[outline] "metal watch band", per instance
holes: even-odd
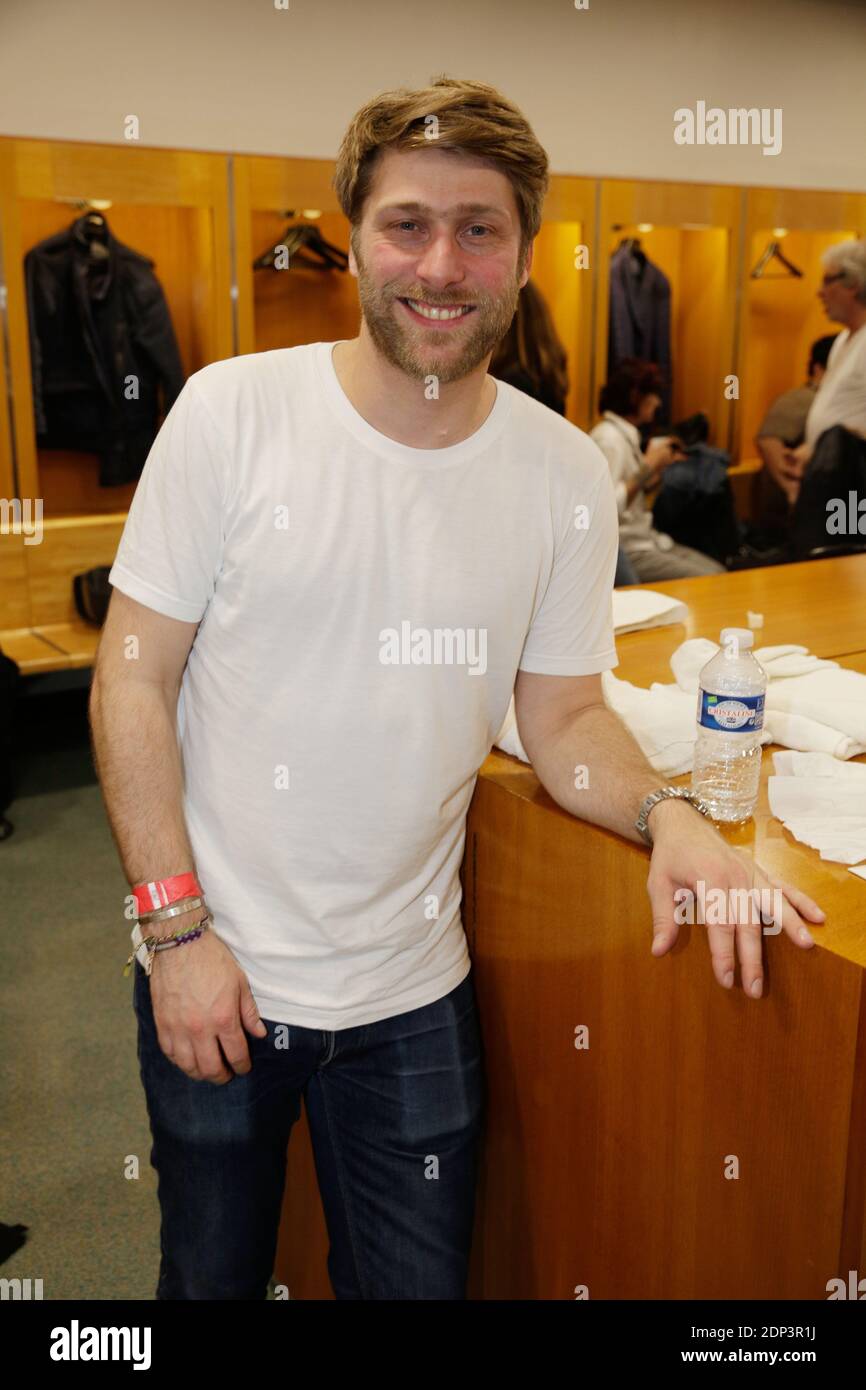
[[[643,801],[635,826],[641,836],[647,844],[653,845],[653,840],[648,828],[648,816],[653,807],[664,799],[672,798],[688,800],[699,812],[707,818],[711,818],[711,812],[709,806],[695,793],[690,789],[685,787],[665,786],[649,794]]]

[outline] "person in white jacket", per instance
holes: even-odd
[[[629,358],[619,363],[600,392],[599,406],[603,417],[590,433],[606,458],[610,468],[618,510],[620,546],[642,582],[648,582],[724,572],[725,567],[714,559],[693,548],[675,542],[669,535],[654,528],[652,514],[646,505],[646,494],[659,485],[664,469],[683,456],[669,438],[653,438],[642,451],[639,426],[652,420],[661,402],[661,376],[658,368],[651,363]]]

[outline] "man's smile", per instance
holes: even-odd
[[[433,305],[423,301],[400,297],[400,302],[406,307],[408,312],[416,321],[435,324],[439,328],[448,328],[470,315],[476,306],[463,304]]]

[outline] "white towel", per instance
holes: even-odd
[[[817,658],[801,646],[785,645],[758,649],[755,654],[767,671],[768,683],[762,744],[774,742],[798,751],[826,753],[837,759],[848,759],[866,751],[866,675],[840,667],[838,663]],[[718,644],[698,637],[681,643],[669,660],[677,681],[670,684],[655,682],[648,690],[619,679],[609,671],[602,674],[602,687],[606,703],[623,719],[655,770],[668,777],[691,771],[696,730],[698,672],[719,649]],[[494,743],[505,751],[529,762],[518,735],[513,696],[506,718]]]
[[[658,591],[647,589],[622,590],[613,589],[613,620],[615,632],[622,633],[685,622],[688,610],[684,603]]]
[[[770,810],[799,841],[819,850],[822,859],[852,865],[866,859],[866,765],[841,762],[825,753],[777,752],[773,756],[775,774],[768,778],[768,794]]]
[[[754,654],[768,675],[768,687],[765,705],[764,728],[769,735],[763,742],[773,742],[794,750],[825,752],[836,758],[847,759],[866,752],[866,676],[810,654],[806,647],[788,644],[756,649]],[[679,689],[697,694],[699,671],[719,649],[718,645],[705,639],[689,639],[673,653],[670,663]],[[671,692],[674,687],[656,683],[650,689]]]
[[[616,678],[610,671],[602,673],[602,688],[606,704],[622,719],[655,769],[668,777],[688,772],[692,766],[696,718],[696,697],[674,686],[658,686],[648,690]],[[505,721],[495,741],[497,747],[525,761],[529,762],[518,733],[514,698],[512,697]]]

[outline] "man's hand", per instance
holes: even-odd
[[[654,955],[664,955],[675,943],[678,933],[678,889],[699,896],[699,880],[710,890],[736,893],[733,915],[716,922],[714,912],[707,911],[707,929],[715,976],[720,984],[731,987],[738,953],[744,990],[758,998],[763,984],[761,902],[739,896],[749,889],[769,891],[768,907],[778,909],[777,922],[800,947],[815,944],[803,918],[820,923],[826,914],[800,890],[767,875],[747,853],[732,849],[712,823],[684,799],[666,798],[652,806],[647,825],[654,844],[647,883],[654,924]],[[574,815],[642,844],[634,818],[647,793],[658,788],[658,775],[623,722],[605,704],[600,675],[562,677],[520,672],[515,687],[515,706],[522,743],[543,786],[559,805]],[[781,903],[773,904],[773,889],[778,890]]]
[[[797,945],[807,949],[815,943],[804,919],[821,923],[825,912],[802,891],[767,874],[747,852],[730,847],[711,823],[687,803],[670,800],[653,806],[648,823],[654,841],[647,886],[652,907],[654,938],[651,952],[658,957],[668,953],[678,937],[677,906],[697,908],[698,882],[703,881],[705,897],[714,889],[724,892],[725,910],[721,913],[708,909],[706,927],[715,978],[724,988],[732,988],[736,959],[739,955],[743,989],[748,996],[759,999],[763,989],[762,924],[760,905],[773,902],[773,889],[779,890],[781,927]],[[748,895],[749,889],[758,889],[762,896]],[[689,920],[699,922],[697,909]],[[690,904],[686,902],[688,892],[695,895]],[[767,926],[773,920],[764,916]]]
[[[777,481],[786,493],[792,506],[796,503],[800,490],[803,476],[812,455],[813,449],[810,444],[804,443],[793,449],[784,448]]]
[[[784,493],[792,506],[796,501],[799,490],[802,467],[794,456],[794,451],[785,446],[780,439],[766,437],[757,441],[767,473]]]
[[[682,451],[677,442],[665,436],[657,436],[650,439],[644,452],[645,461],[656,473],[660,475],[675,462],[687,457]]]
[[[196,940],[155,954],[150,982],[154,1016],[160,1045],[164,1054],[190,1078],[224,1085],[235,1073],[245,1074],[252,1068],[244,1029],[261,1037],[268,1033],[260,1017],[248,981],[226,945],[209,930]]]

